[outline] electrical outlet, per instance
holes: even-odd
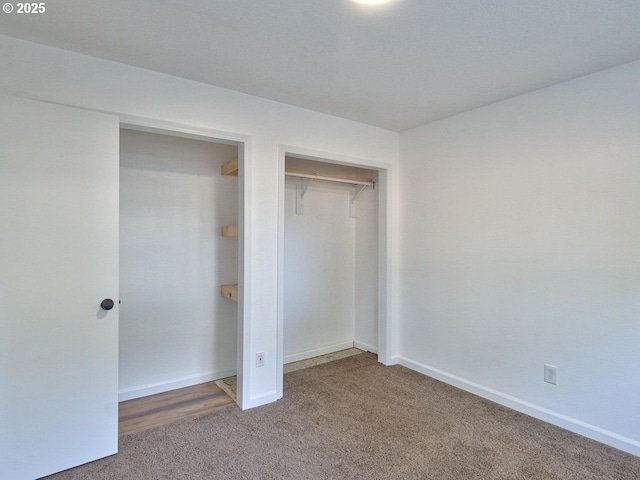
[[[558,377],[558,370],[556,366],[545,364],[544,367],[544,381],[551,384],[556,385],[557,385]]]
[[[264,352],[258,352],[256,355],[256,367],[260,367],[264,366]]]

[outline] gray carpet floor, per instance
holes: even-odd
[[[283,365],[283,371],[285,374],[293,371],[302,369],[336,360],[338,359],[363,353],[363,350],[356,348],[350,348],[342,350],[290,363]],[[215,383],[236,402],[237,400],[237,376],[232,376],[216,381]]]
[[[285,375],[285,397],[278,402],[243,412],[233,405],[206,416],[182,421],[145,432],[120,437],[120,454],[49,477],[56,480],[77,479],[408,479],[460,480],[465,479],[640,479],[640,459],[495,404],[399,366],[385,367],[377,363],[375,355],[364,353]]]

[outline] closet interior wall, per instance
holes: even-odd
[[[222,238],[220,232],[221,226],[238,224],[238,178],[220,176],[221,164],[238,155],[238,146],[123,129],[121,133],[120,172],[120,331],[119,392],[121,401],[234,375],[236,371],[237,305],[219,295],[219,285],[238,283],[238,257],[237,238]]]
[[[300,183],[300,178],[285,176],[284,278],[284,319],[283,324],[284,364],[355,346],[370,351],[377,352],[378,204],[378,190],[367,187],[356,199],[357,218],[351,218],[349,205],[355,189],[348,184],[314,180],[304,195],[304,215],[296,214],[296,189]],[[377,182],[377,171],[288,157],[285,159],[286,169],[291,169],[370,178]]]

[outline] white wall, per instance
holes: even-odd
[[[284,271],[284,351],[285,363],[346,348],[353,346],[354,311],[354,296],[355,280],[354,275],[355,221],[349,217],[349,192],[345,185],[340,185],[317,182],[308,189],[304,199],[305,207],[304,215],[296,215],[295,208],[297,179],[288,179],[286,183],[285,208]]]
[[[400,248],[402,253],[400,294],[401,303],[400,362],[454,384],[613,445],[640,455],[640,354],[640,208],[640,61],[475,110],[401,134]],[[560,369],[557,387],[543,382],[543,363],[551,363]]]
[[[285,363],[352,347],[355,342],[361,347],[377,350],[377,234],[377,191],[367,188],[357,199],[357,218],[350,218],[350,202],[354,191],[351,185],[314,180],[304,196],[304,215],[296,215],[296,189],[300,178],[286,177],[284,247],[284,311],[283,330]],[[313,172],[335,173],[372,179],[375,172],[312,161],[289,158],[286,166]],[[357,340],[361,338],[367,339],[367,343]]]
[[[245,285],[243,367],[240,402],[246,408],[277,400],[282,394],[276,362],[278,333],[277,290],[279,154],[282,145],[340,155],[366,163],[380,163],[394,168],[397,164],[399,134],[382,129],[162,74],[23,41],[0,35],[0,61],[3,66],[3,74],[0,78],[0,93],[55,102],[77,107],[111,112],[125,119],[132,117],[246,136],[247,141],[245,154],[248,189],[244,214],[247,222],[245,253],[246,272]],[[255,354],[259,351],[265,351],[265,367],[255,368]]]
[[[379,268],[378,261],[379,211],[378,207],[380,194],[377,172],[369,172],[376,185],[375,190],[365,189],[356,200],[357,216],[355,220],[356,234],[355,256],[354,325],[354,346],[367,351],[378,353],[378,300],[379,292],[378,288]]]
[[[220,175],[220,165],[238,155],[236,146],[121,129],[120,140],[120,316],[120,360],[119,377],[120,399],[124,400],[234,375],[236,366],[237,305],[218,294],[219,285],[237,283],[238,246],[236,238],[221,238],[220,226],[237,224],[237,206],[238,178]]]

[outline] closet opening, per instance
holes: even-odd
[[[242,284],[242,250],[241,245],[243,190],[237,176],[238,162],[242,163],[243,146],[241,142],[176,131],[122,125],[120,133],[120,269],[119,398],[120,402],[210,382],[236,374],[241,367],[238,334],[243,309],[237,304],[238,286]],[[223,175],[222,168],[235,160],[236,176]],[[233,300],[223,293],[230,286],[236,287]]]
[[[330,354],[336,357],[352,354],[352,348],[378,353],[381,349],[386,356],[387,258],[387,170],[383,167],[293,152],[289,149],[281,153],[281,195],[279,245],[279,347],[281,355],[280,388],[283,373],[296,367],[292,363]]]

